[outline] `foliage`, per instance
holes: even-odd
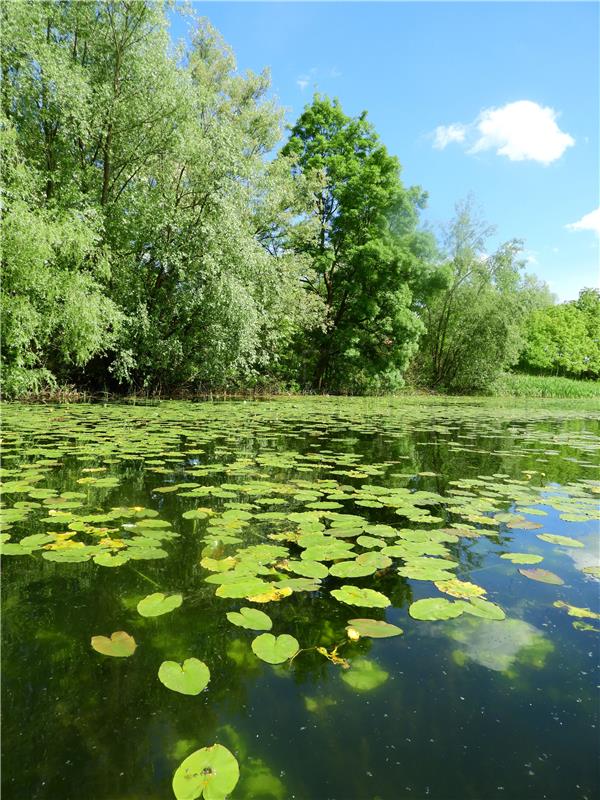
[[[264,98],[269,83],[267,73],[238,75],[232,54],[207,22],[195,18],[190,52],[171,52],[164,3],[124,0],[92,3],[26,2],[3,7],[2,67],[7,198],[3,227],[4,241],[5,360],[9,392],[17,393],[41,379],[48,381],[70,376],[96,385],[109,382],[156,389],[203,381],[213,385],[247,376],[275,361],[311,306],[299,284],[299,273],[308,274],[301,259],[279,248],[273,230],[284,231],[301,200],[300,181],[292,177],[284,159],[269,162],[264,157],[280,137],[281,111]]]
[[[544,398],[600,398],[600,381],[588,380],[578,380],[564,377],[529,375],[518,373],[504,373],[498,377],[490,388],[491,393],[498,396]]]
[[[600,377],[600,291],[596,289],[585,289],[580,292],[578,300],[536,310],[528,317],[526,325],[526,341],[521,357],[521,366],[526,369],[538,372],[596,379]]]
[[[422,341],[416,364],[419,380],[429,386],[454,391],[472,391],[487,389],[501,371],[517,361],[521,346],[521,326],[528,309],[550,301],[547,290],[529,276],[522,277],[521,242],[514,240],[504,243],[493,253],[488,253],[488,241],[494,230],[477,217],[471,199],[457,205],[455,218],[444,230],[440,248],[442,259],[438,270],[444,285],[421,310],[427,331]]]
[[[429,236],[416,231],[418,210],[424,206],[425,194],[417,188],[406,189],[400,181],[400,165],[381,143],[364,112],[355,119],[345,115],[338,101],[316,95],[292,129],[290,138],[281,155],[293,159],[295,172],[304,175],[313,192],[311,212],[291,231],[289,242],[294,251],[308,258],[315,274],[303,279],[307,294],[316,296],[325,305],[325,320],[299,346],[303,351],[302,373],[315,389],[357,391],[387,389],[402,385],[402,373],[415,349],[422,325],[413,308],[413,288],[421,276],[424,256],[428,254]]]

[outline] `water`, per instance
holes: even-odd
[[[144,406],[4,406],[4,507],[9,546],[32,534],[52,534],[25,552],[5,546],[2,587],[2,787],[5,800],[147,800],[174,797],[170,784],[176,767],[193,751],[219,742],[233,752],[241,768],[233,800],[393,800],[590,799],[598,796],[598,637],[599,619],[571,615],[555,601],[598,612],[598,507],[599,414],[586,405],[534,404],[521,408],[479,401],[292,399],[253,403],[166,403]],[[259,543],[288,549],[289,561],[299,561],[298,531],[319,536],[319,526],[340,524],[340,514],[353,515],[350,559],[370,551],[379,553],[414,531],[442,531],[442,558],[456,562],[453,574],[487,591],[485,597],[506,612],[504,621],[488,620],[466,613],[446,621],[415,620],[407,611],[421,597],[456,598],[441,591],[431,582],[397,574],[411,559],[393,556],[391,566],[364,577],[326,578],[319,585],[267,603],[217,596],[201,558],[221,559]],[[259,633],[233,626],[224,615],[243,606],[259,608],[273,619],[273,633],[294,635],[302,650],[292,661],[274,666],[258,659],[249,645]],[[207,688],[197,697],[169,691],[156,677],[161,661],[204,660],[212,674]],[[134,636],[138,649],[128,658],[105,657],[91,649],[90,637],[123,630]],[[392,622],[405,632],[393,638],[348,640],[347,621],[364,617]],[[182,593],[182,607],[156,618],[142,618],[135,608],[142,597],[157,591]],[[391,601],[386,609],[346,605],[329,593],[344,585],[375,590]],[[518,570],[549,569],[564,582],[558,586],[529,579]],[[499,557],[508,552],[543,556],[540,564],[520,565]],[[109,568],[94,562],[101,552],[125,553],[123,565]],[[277,573],[254,577],[267,582],[295,577],[276,555]],[[350,667],[334,664],[315,649],[336,647]],[[130,540],[135,535],[154,539],[134,561]],[[543,533],[565,535],[581,546],[568,546],[538,539]],[[393,526],[365,532],[381,543],[354,544],[366,525]],[[204,519],[183,519],[182,513],[200,507],[212,512]],[[160,519],[172,527],[134,528],[143,519]],[[83,562],[46,560],[79,550]],[[241,521],[227,512],[243,510],[253,515]]]

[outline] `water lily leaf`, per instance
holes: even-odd
[[[272,621],[268,615],[260,610],[248,607],[242,607],[239,612],[229,612],[226,614],[228,621],[237,626],[252,630],[262,630],[267,631],[272,628]]]
[[[2,555],[32,555],[33,551],[33,547],[24,547],[19,543],[10,542],[6,542],[1,544],[0,551]],[[41,554],[44,556],[49,554],[45,554]]]
[[[174,661],[164,661],[160,666],[158,672],[158,678],[167,688],[180,693],[188,695],[199,695],[207,685],[210,679],[210,671],[206,664],[198,659],[194,658],[188,658],[181,665]]]
[[[327,566],[317,561],[311,561],[304,560],[300,561],[287,561],[287,569],[288,569],[297,574],[309,578],[315,578],[319,579],[324,578],[329,574],[329,570]]]
[[[536,564],[543,561],[543,557],[539,555],[527,553],[505,553],[500,556],[500,558],[511,561],[514,564]]]
[[[181,606],[183,598],[181,594],[166,595],[160,592],[149,594],[137,604],[137,609],[139,614],[144,617],[155,617],[168,613]]]
[[[415,619],[432,621],[437,620],[446,620],[460,616],[464,611],[465,602],[453,602],[443,598],[428,598],[415,601],[409,608],[409,615]]]
[[[385,621],[376,620],[365,618],[348,619],[348,625],[346,629],[348,633],[352,630],[356,631],[361,636],[375,638],[385,638],[397,636],[403,633],[402,629]],[[355,638],[350,636],[348,638]]]
[[[89,552],[69,549],[63,549],[59,550],[42,552],[42,557],[46,560],[55,562],[72,563],[81,563],[89,560],[91,556]]]
[[[470,598],[470,602],[465,602],[463,609],[465,612],[475,616],[493,620],[504,620],[506,616],[502,608],[495,604],[480,597],[474,596]]]
[[[565,583],[558,575],[548,570],[540,568],[535,568],[531,569],[519,569],[519,572],[526,577],[532,580],[544,583],[556,585],[561,585]]]
[[[187,511],[182,514],[183,519],[193,519],[191,520],[200,519],[204,519],[208,518],[209,514],[203,509],[196,509],[194,510]]]
[[[19,542],[19,546],[26,548],[36,548],[48,543],[54,541],[54,536],[49,534],[33,534],[23,537]]]
[[[374,551],[370,551],[359,555],[356,559],[356,563],[362,565],[368,565],[374,567],[378,570],[386,569],[388,567],[393,563],[390,557]]]
[[[344,561],[336,563],[330,567],[329,572],[332,576],[343,578],[350,578],[361,577],[373,574],[376,570],[375,566],[368,564],[361,564],[354,561]]]
[[[343,585],[340,589],[332,590],[331,593],[338,601],[353,605],[365,607],[375,607],[384,608],[391,605],[390,600],[383,594],[374,590],[348,585]]]
[[[271,664],[279,664],[288,660],[298,652],[299,648],[299,643],[294,637],[287,634],[282,634],[278,636],[268,633],[264,633],[254,639],[251,645],[253,652],[262,660]]]
[[[124,631],[118,631],[111,634],[111,638],[101,635],[96,635],[91,638],[91,645],[94,650],[104,655],[116,657],[127,657],[133,654],[137,646],[133,637]]]
[[[114,555],[110,553],[102,553],[95,556],[93,559],[96,564],[106,567],[118,567],[128,562],[130,557],[125,553],[119,553]]]
[[[349,670],[343,672],[342,679],[346,684],[356,691],[365,692],[374,690],[384,684],[389,679],[389,673],[383,669],[372,660],[365,658],[356,658],[351,662],[351,666]]]
[[[584,548],[584,543],[570,537],[561,535],[544,533],[545,534],[537,534],[537,538],[550,543],[567,547],[576,548]]]
[[[172,784],[173,790],[177,800],[197,800],[201,798],[208,800],[224,800],[233,790],[239,781],[239,769],[238,762],[229,750],[222,745],[214,744],[213,746],[197,750],[186,758],[175,771]]]
[[[589,631],[600,633],[600,628],[596,628],[596,627],[588,623],[582,622],[581,620],[577,620],[572,623],[573,628],[578,630]]]
[[[257,603],[277,602],[291,595],[293,591],[289,586],[271,586],[267,591],[254,595],[249,595],[248,600]]]
[[[600,619],[600,614],[586,608],[573,606],[563,601],[556,601],[552,604],[558,608],[564,608],[570,616],[582,618]]]
[[[224,598],[233,598],[237,599],[244,598],[248,598],[252,596],[259,596],[270,591],[270,584],[259,579],[249,578],[246,580],[242,580],[232,583],[219,585],[215,592],[216,596]]]
[[[438,590],[453,597],[464,599],[481,596],[485,594],[486,590],[475,584],[454,578],[446,581],[436,581],[434,584]]]

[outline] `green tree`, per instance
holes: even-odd
[[[417,361],[417,371],[421,380],[431,387],[462,391],[485,390],[500,372],[516,362],[520,353],[522,324],[528,309],[546,301],[547,291],[529,277],[522,278],[521,273],[524,263],[520,258],[521,244],[515,240],[503,244],[494,253],[488,254],[488,241],[494,230],[476,216],[471,199],[457,205],[456,216],[444,230],[440,246],[441,260],[439,270],[444,286],[423,307],[422,315],[427,327]]]
[[[422,324],[413,307],[413,285],[418,280],[429,245],[429,236],[416,232],[418,210],[424,205],[425,196],[419,188],[405,189],[401,182],[399,161],[387,152],[364,113],[355,118],[345,115],[339,103],[317,95],[295,124],[281,155],[293,160],[295,174],[303,174],[312,191],[311,210],[289,237],[289,247],[307,257],[314,274],[303,279],[306,290],[324,304],[324,320],[298,345],[302,349],[305,380],[316,389],[361,391],[395,387],[401,383],[403,372],[416,347]]]
[[[43,363],[46,377],[70,378],[96,386],[109,382],[154,389],[252,380],[257,374],[275,368],[295,333],[315,314],[300,284],[300,275],[311,274],[302,258],[276,244],[302,208],[302,181],[294,178],[284,160],[270,161],[265,157],[281,136],[282,112],[265,97],[269,82],[267,73],[239,75],[231,52],[207,22],[191,15],[192,47],[173,52],[168,32],[165,3],[142,0],[107,0],[88,2],[26,1],[2,5],[2,108],[13,137],[15,156],[31,186],[19,201],[38,226],[57,226],[57,234],[39,232],[38,240],[52,239],[52,253],[38,256],[54,276],[68,263],[70,297],[78,311],[69,318],[78,356],[55,357],[57,295],[45,279],[28,288],[26,263],[15,243],[16,215],[6,214],[3,222],[10,246],[5,246],[5,299],[12,328],[32,324],[30,313],[19,309],[11,283],[22,287],[21,296],[36,307],[36,331],[48,330],[48,338],[20,335],[20,348],[4,347],[5,365],[27,370]],[[60,304],[69,305],[65,287]]]
[[[527,370],[549,374],[558,374],[576,377],[598,378],[600,374],[600,291],[592,289],[583,289],[580,294],[578,300],[536,310],[527,318],[525,343],[521,356],[521,367]]]

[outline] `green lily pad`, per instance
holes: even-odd
[[[137,646],[133,637],[124,631],[119,631],[112,633],[110,638],[102,635],[96,635],[91,638],[91,645],[94,650],[104,655],[116,657],[127,657],[133,654]]]
[[[527,553],[505,553],[500,556],[500,558],[511,561],[514,564],[530,565],[539,563],[543,561],[543,557],[539,555]]]
[[[570,616],[582,618],[600,619],[600,614],[593,611],[587,608],[579,607],[574,606],[563,601],[556,601],[552,604],[558,608],[564,608]]]
[[[480,597],[475,596],[470,598],[470,602],[465,602],[463,609],[465,612],[475,616],[493,620],[504,620],[506,616],[504,610],[497,605]]]
[[[233,790],[239,781],[239,769],[238,762],[229,750],[221,745],[215,744],[210,747],[199,749],[187,757],[176,770],[173,778],[172,787],[177,800],[196,800],[201,797],[207,800],[224,800]]]
[[[288,561],[287,568],[293,572],[302,576],[310,578],[324,578],[329,574],[329,570],[327,566],[317,561]]]
[[[180,693],[190,695],[199,695],[207,685],[210,679],[210,673],[209,669],[205,663],[195,658],[189,658],[184,661],[182,665],[173,661],[164,661],[160,666],[158,672],[158,678],[167,688]]]
[[[537,534],[537,538],[538,538],[546,542],[562,546],[574,548],[584,548],[584,543],[570,537],[561,535],[544,533],[545,534]]]
[[[376,570],[375,566],[368,564],[360,564],[353,560],[351,561],[344,561],[336,563],[330,567],[329,572],[333,577],[348,578],[362,577],[373,574]]]
[[[348,619],[347,633],[352,628],[361,636],[372,638],[387,638],[397,636],[403,633],[402,629],[392,624],[382,621],[364,618]]]
[[[185,519],[204,519],[208,518],[209,514],[204,511],[196,509],[197,510],[192,510],[184,512],[181,516]]]
[[[228,612],[226,615],[228,620],[233,624],[237,626],[252,630],[262,630],[267,631],[272,628],[272,621],[268,615],[260,610],[248,607],[242,607],[239,612]]]
[[[343,585],[340,589],[332,590],[331,593],[338,601],[353,605],[365,607],[375,607],[384,608],[391,605],[390,600],[383,594],[374,590],[365,588],[361,588],[351,585]]]
[[[101,553],[93,557],[94,562],[100,566],[109,567],[118,567],[128,562],[130,557],[125,553],[109,554],[111,553]]]
[[[278,636],[268,633],[264,633],[255,638],[252,642],[251,646],[254,653],[262,660],[272,664],[279,664],[288,660],[298,652],[299,648],[299,643],[294,637],[287,634],[282,634]]]
[[[346,670],[341,676],[343,681],[354,690],[361,692],[366,692],[374,690],[384,684],[389,679],[389,673],[383,669],[375,662],[366,658],[356,658],[351,663],[350,669]]]
[[[465,602],[453,602],[443,598],[428,598],[415,601],[409,608],[409,615],[415,619],[432,621],[437,620],[446,620],[460,616],[464,611]]]
[[[181,594],[166,595],[160,592],[149,594],[137,604],[137,610],[140,615],[144,617],[155,617],[168,613],[181,606],[183,598]]]
[[[544,583],[556,585],[561,585],[565,583],[558,575],[548,570],[540,568],[535,568],[531,569],[519,569],[519,572],[524,576],[532,580]]]

